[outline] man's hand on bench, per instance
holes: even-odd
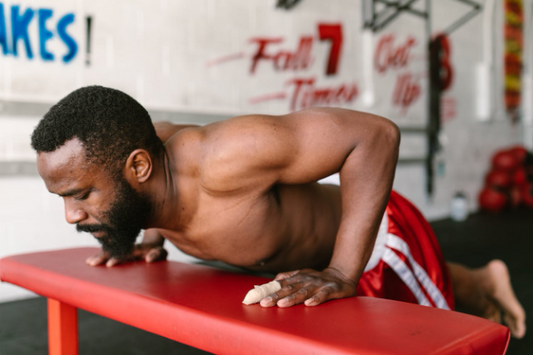
[[[356,292],[356,283],[342,274],[341,272],[334,268],[329,267],[322,271],[318,271],[310,269],[306,269],[282,273],[278,274],[275,278],[282,285],[280,290],[261,300],[260,305],[264,307],[271,307],[276,305],[283,308],[303,303],[307,306],[316,306],[329,300],[334,299],[355,296]]]
[[[138,260],[144,260],[148,263],[164,260],[166,260],[168,253],[162,246],[150,243],[143,243],[139,244],[136,244],[134,250],[131,255],[125,258],[121,259],[110,257],[109,253],[101,250],[96,254],[86,259],[86,263],[91,266],[95,266],[105,264],[105,266],[110,267],[121,264]]]

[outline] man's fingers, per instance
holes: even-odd
[[[91,266],[95,266],[100,265],[106,262],[109,258],[109,257],[107,254],[107,253],[101,251],[101,252],[86,259],[86,263]]]
[[[303,303],[308,306],[313,306],[318,305],[332,299],[355,296],[356,292],[356,286],[354,282],[344,276],[334,269],[327,269],[321,272],[310,269],[303,269],[303,270],[280,273],[276,277],[281,286],[279,291],[261,300],[261,306],[266,307],[271,307],[275,305],[279,307],[289,307],[294,305]]]
[[[277,302],[278,307],[284,308],[286,307],[290,307],[301,303],[304,302],[307,297],[309,292],[307,288],[303,287],[304,288],[301,288],[297,291],[281,299]]]
[[[154,261],[158,260],[158,259],[160,255],[160,251],[156,249],[151,249],[145,256],[145,261],[148,263],[154,262]]]
[[[106,263],[106,267],[112,267],[121,263],[121,260],[116,258],[110,258]]]
[[[325,302],[331,299],[337,298],[335,291],[331,288],[327,286],[321,288],[316,292],[313,287],[303,287],[299,289],[295,292],[291,294],[286,297],[280,299],[276,304],[280,307],[288,307],[302,303],[303,303],[307,306],[315,306]]]
[[[260,305],[263,307],[271,307],[276,305],[278,300],[279,300],[279,296],[275,293],[273,294],[268,296],[260,301]]]
[[[307,306],[315,306],[336,297],[331,297],[331,294],[332,290],[326,287],[321,289],[317,292],[311,297],[306,300],[305,300],[304,304]]]
[[[136,245],[131,255],[125,258],[120,259],[118,258],[112,257],[106,252],[102,251],[86,259],[86,263],[91,266],[95,266],[105,264],[106,267],[112,267],[122,263],[129,262],[136,260],[144,260],[147,262],[153,262],[162,260],[166,260],[168,253],[163,247],[157,247],[153,248],[146,245]]]
[[[292,283],[284,285],[280,290],[273,294],[261,300],[260,305],[264,307],[271,307],[275,305],[281,306],[280,301],[298,292],[304,285],[300,282],[295,282],[297,283]],[[287,301],[283,301],[284,306],[287,306]],[[303,300],[299,303],[303,302]],[[295,304],[297,303],[292,303]]]
[[[145,261],[149,263],[153,262],[158,261],[166,260],[168,254],[167,250],[162,247],[157,247],[152,249],[147,253],[145,257]]]

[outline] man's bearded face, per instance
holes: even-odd
[[[134,190],[124,178],[117,178],[117,188],[116,198],[109,210],[103,213],[100,220],[107,220],[107,223],[88,225],[83,225],[77,224],[76,228],[78,232],[105,232],[101,238],[97,238],[104,251],[109,253],[111,257],[122,259],[126,258],[132,254],[137,236],[138,236],[150,213],[151,207],[147,198]]]

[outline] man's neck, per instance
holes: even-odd
[[[154,172],[152,178],[150,179],[149,194],[152,206],[152,212],[147,224],[147,228],[153,228],[177,230],[182,229],[187,223],[191,216],[190,210],[185,208],[184,196],[179,193],[180,180],[177,174],[177,170],[173,160],[168,155],[165,151],[163,157],[154,162]]]

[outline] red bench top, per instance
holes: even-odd
[[[0,259],[0,280],[17,285],[41,295],[198,348],[220,354],[354,354],[504,354],[509,340],[509,331],[506,327],[480,318],[460,313],[400,302],[375,298],[359,297],[331,301],[317,307],[297,306],[285,309],[275,307],[266,309],[257,305],[245,306],[241,302],[247,291],[257,284],[268,282],[265,278],[219,270],[211,267],[170,261],[147,264],[141,261],[111,268],[86,266],[85,259],[96,252],[97,248],[77,248],[12,256]]]

